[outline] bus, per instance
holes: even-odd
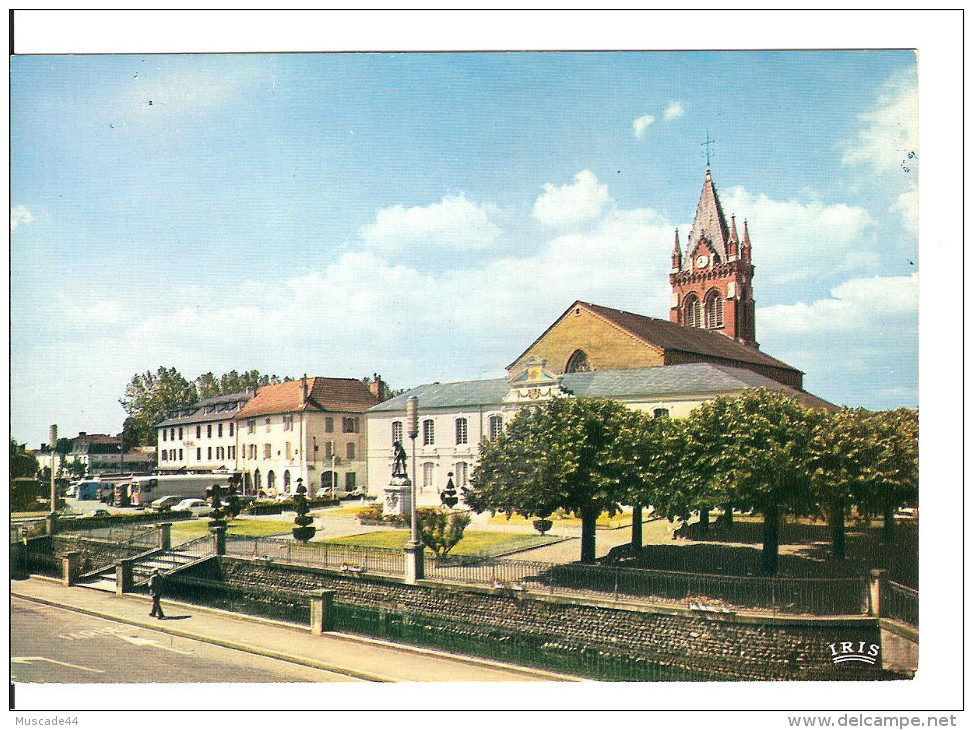
[[[197,498],[206,499],[206,489],[216,484],[224,488],[229,486],[230,478],[234,476],[232,472],[202,474],[159,474],[135,477],[123,484],[117,485],[116,489],[121,488],[127,492],[126,499],[132,507],[147,508],[153,500],[168,496],[177,496],[183,499]]]

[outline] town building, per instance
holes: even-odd
[[[656,416],[683,417],[704,401],[723,395],[737,395],[752,387],[786,392],[812,408],[832,405],[802,390],[803,372],[761,351],[755,338],[752,249],[747,223],[740,240],[733,217],[728,225],[708,168],[684,258],[676,233],[670,276],[672,304],[668,321],[577,300],[507,367],[508,378],[423,385],[371,408],[367,415],[368,481],[372,495],[381,496],[381,486],[388,483],[393,463],[393,442],[401,441],[411,459],[411,444],[404,438],[406,401],[411,395],[418,399],[419,429],[415,444],[416,477],[420,501],[431,501],[446,485],[450,473],[457,488],[467,483],[475,468],[480,440],[494,438],[521,406],[557,397],[609,397]]]
[[[253,397],[253,392],[245,391],[202,399],[191,405],[171,410],[167,418],[156,425],[159,470],[163,472],[203,472],[232,470],[236,468],[237,452],[237,424],[234,418]]]
[[[342,378],[306,377],[300,379],[261,387],[256,394],[233,418],[236,428],[238,449],[236,467],[243,475],[243,489],[246,494],[263,494],[269,497],[294,493],[299,478],[313,495],[322,491],[339,494],[365,487],[367,479],[364,412],[379,403],[383,384],[377,376],[368,386],[361,380]]]

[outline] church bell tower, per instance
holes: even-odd
[[[751,262],[751,245],[747,224],[744,220],[742,241],[738,235],[734,215],[728,225],[713,182],[710,170],[707,166],[703,187],[684,256],[676,229],[670,274],[672,293],[670,321],[691,327],[710,329],[755,348],[759,346],[755,339],[754,309],[755,305],[752,293],[753,266]]]

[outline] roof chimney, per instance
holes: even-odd
[[[306,403],[308,399],[308,388],[306,372],[302,378],[302,405]]]
[[[383,395],[385,391],[384,383],[383,383],[379,374],[374,373],[372,379],[369,384],[369,390],[376,399],[380,402],[384,400]]]

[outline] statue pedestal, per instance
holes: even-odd
[[[411,515],[412,497],[412,483],[408,477],[400,476],[393,476],[388,487],[384,487],[383,516],[407,516]]]

